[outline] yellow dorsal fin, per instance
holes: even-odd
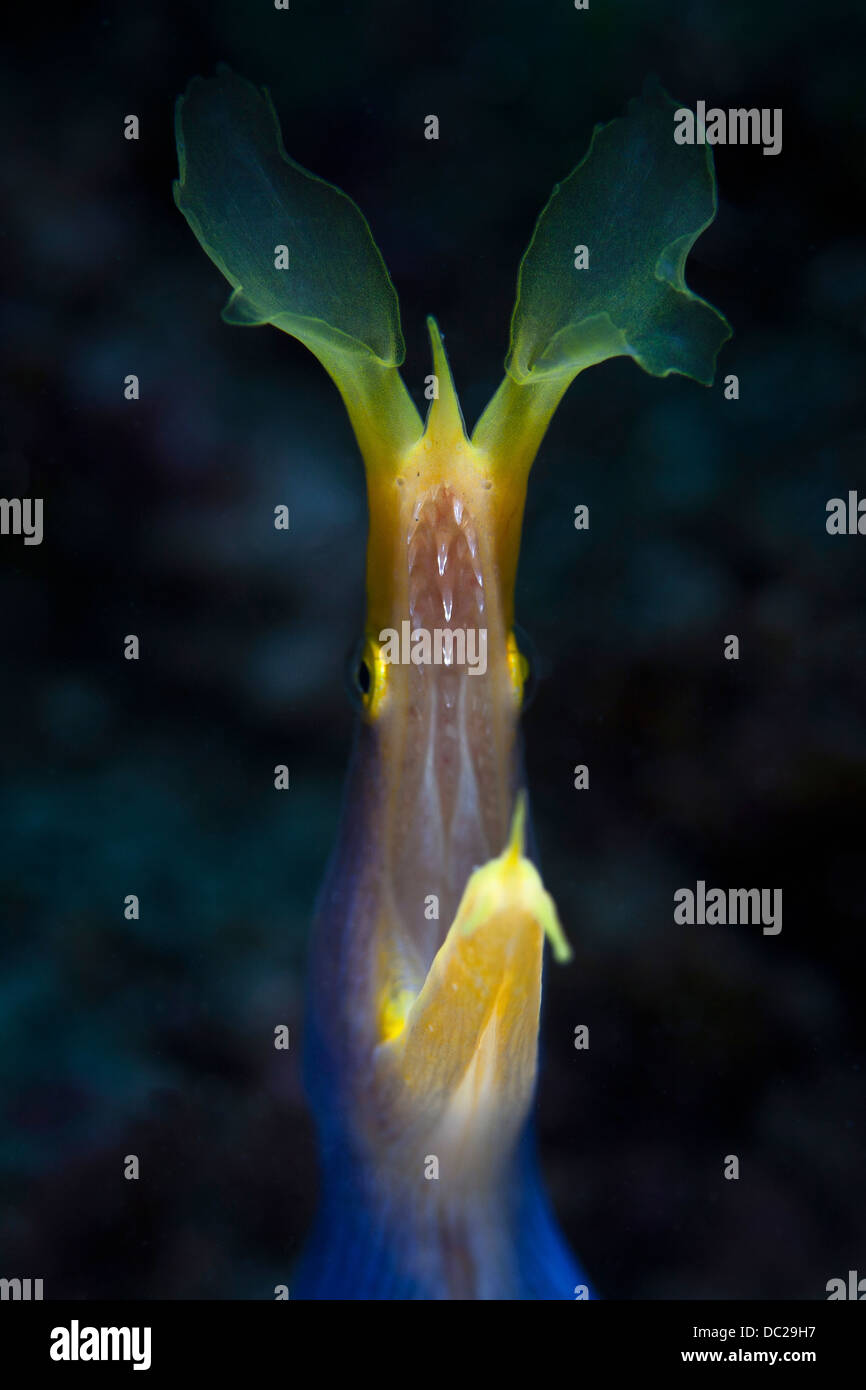
[[[522,789],[516,799],[508,840],[501,854],[473,871],[467,884],[452,930],[472,934],[483,923],[501,911],[513,908],[523,911],[540,925],[550,942],[556,960],[562,962],[571,959],[571,949],[566,939],[553,901],[545,889],[537,869],[525,856],[526,794]]]
[[[524,790],[520,790],[516,799],[508,841],[503,856],[505,864],[510,868],[515,868],[523,857],[525,848],[526,800],[526,794]]]

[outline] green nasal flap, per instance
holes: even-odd
[[[348,195],[297,165],[285,152],[276,114],[268,93],[221,66],[213,79],[194,78],[176,107],[176,135],[180,176],[174,185],[175,201],[207,254],[234,288],[223,315],[228,323],[249,325],[272,324],[301,340],[322,362],[342,392],[362,445],[405,447],[421,434],[421,422],[396,369],[405,355],[396,293],[365,218]]]
[[[678,145],[674,140],[676,103],[655,84],[648,84],[642,97],[631,102],[625,116],[595,129],[587,155],[555,190],[539,218],[520,267],[505,382],[480,422],[472,442],[501,451],[509,440],[519,453],[534,452],[562,394],[580,370],[613,356],[630,355],[648,372],[662,377],[674,371],[711,385],[718,351],[732,333],[723,315],[686,288],[684,264],[692,245],[716,214],[715,184],[710,147]]]

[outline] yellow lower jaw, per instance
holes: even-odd
[[[396,1131],[434,1130],[480,1110],[490,1119],[521,1122],[529,1103],[535,1080],[544,935],[549,936],[557,959],[566,960],[571,955],[552,901],[537,871],[523,854],[524,798],[519,797],[508,845],[501,855],[472,872],[454,920],[417,996],[405,990],[387,1002],[382,1013],[382,1042],[376,1053],[380,1098]]]

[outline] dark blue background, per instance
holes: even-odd
[[[679,378],[652,380],[626,359],[593,369],[570,390],[532,471],[517,610],[537,649],[540,686],[524,725],[542,867],[576,952],[573,965],[547,968],[539,1115],[543,1163],[558,1213],[600,1294],[610,1297],[823,1297],[827,1279],[866,1268],[862,995],[863,813],[866,778],[865,539],[826,536],[826,499],[866,485],[863,408],[866,317],[862,7],[838,3],[612,3],[414,3],[170,4],[165,1],[19,13],[5,36],[0,108],[8,145],[2,172],[5,390],[2,495],[45,498],[45,543],[0,542],[2,969],[0,973],[0,1275],[44,1278],[46,1297],[266,1297],[290,1275],[315,1199],[315,1148],[299,1082],[304,956],[314,897],[333,838],[352,725],[343,668],[362,621],[365,506],[361,464],[336,391],[313,359],[284,334],[227,328],[218,318],[227,290],[172,203],[174,100],[191,76],[224,61],[271,89],[291,155],[352,194],[367,215],[398,289],[408,350],[404,376],[417,397],[429,366],[424,314],[438,316],[469,424],[500,381],[518,261],[552,185],[584,154],[594,122],[617,116],[651,71],[683,102],[784,108],[783,153],[718,148],[719,217],[690,258],[690,285],[726,312],[736,332],[720,363],[741,378],[738,403]],[[673,925],[673,892],[700,877],[712,885],[784,888],[784,931]],[[572,790],[574,763],[590,764],[591,791]],[[273,791],[273,765],[290,764],[291,792]],[[292,507],[288,537],[271,526],[276,503]],[[140,634],[141,661],[122,661],[122,638]],[[292,1027],[289,1055],[271,1045],[276,1022]],[[740,635],[740,663],[722,660],[723,636]],[[141,895],[141,921],[123,921],[125,894]],[[123,377],[140,375],[141,402],[123,401]],[[722,1180],[725,1154],[741,1156],[740,1182]],[[576,1024],[590,1024],[590,1053],[571,1047]],[[141,1180],[123,1181],[123,1156],[140,1156]],[[591,508],[589,533],[572,529],[577,502]],[[122,139],[128,112],[141,118],[140,142]],[[426,114],[440,115],[440,141],[423,140]]]

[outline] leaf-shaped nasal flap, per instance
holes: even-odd
[[[674,140],[676,104],[656,85],[648,85],[642,98],[630,102],[626,116],[595,129],[588,153],[564,182],[557,186],[540,216],[520,268],[507,365],[508,379],[482,419],[473,441],[485,446],[498,442],[506,426],[538,443],[561,395],[580,370],[613,356],[630,355],[646,370],[661,377],[675,371],[710,385],[717,353],[731,332],[723,316],[687,288],[683,272],[690,248],[715,215],[716,196],[710,147],[680,145]],[[510,389],[510,383],[530,389],[523,393]],[[538,420],[522,419],[527,412]]]
[[[383,428],[401,448],[420,435],[420,421],[396,369],[404,354],[396,293],[364,216],[348,195],[297,165],[285,152],[276,114],[268,93],[221,66],[213,79],[194,79],[176,107],[176,131],[180,176],[174,187],[175,200],[202,246],[235,290],[222,315],[229,323],[251,325],[270,323],[305,342],[332,375],[350,407],[354,425],[366,429]]]

